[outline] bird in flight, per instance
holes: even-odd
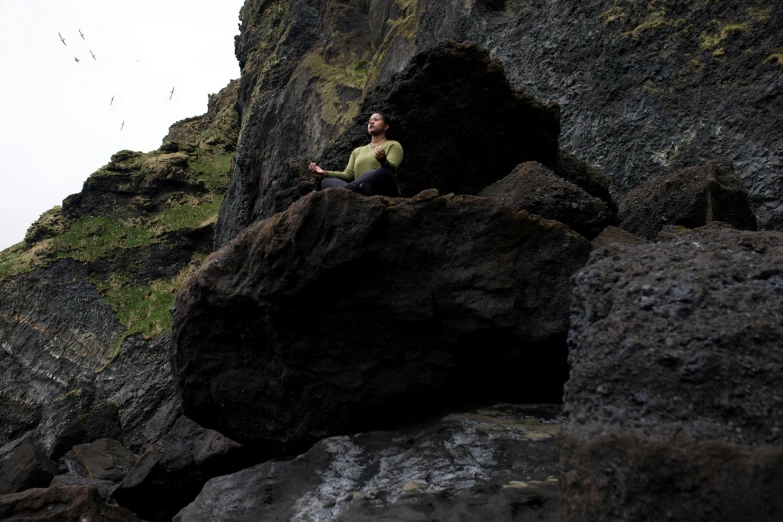
[[[90,49],[90,54],[91,54],[94,60],[98,60],[97,59],[91,50]]]
[[[172,91],[170,92],[170,96],[169,100],[171,100],[173,96],[174,88],[175,87],[172,87]]]
[[[121,131],[124,127],[124,119],[121,126]]]
[[[111,105],[113,104],[114,96],[115,95],[113,95],[110,101],[110,105]]]
[[[65,40],[59,32],[58,33],[58,34],[62,42],[66,47],[67,45],[67,43],[66,45]]]
[[[83,40],[85,39],[83,34],[82,33],[80,29],[78,30],[80,35],[83,39]]]
[[[79,58],[74,57],[76,58],[74,58],[77,64],[78,63],[81,61],[77,59]]]

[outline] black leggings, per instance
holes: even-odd
[[[392,197],[398,197],[400,193],[393,171],[388,167],[380,167],[363,174],[357,179],[349,183],[336,178],[327,177],[323,178],[321,185],[321,189],[336,187],[343,188],[358,192],[360,184],[367,184],[371,187],[372,195],[380,195]]]

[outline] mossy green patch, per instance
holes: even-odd
[[[76,222],[64,233],[52,239],[49,246],[53,249],[52,255],[55,259],[68,258],[86,262],[91,262],[110,255],[117,255],[122,251],[152,244],[154,240],[154,234],[145,224],[125,224],[116,218],[99,217],[101,218],[86,218]]]
[[[769,63],[773,63],[779,66],[783,67],[783,53],[776,53],[769,56],[768,57],[765,62]]]
[[[33,257],[30,252],[24,249],[24,244],[20,242],[0,252],[0,282],[16,275],[28,272],[32,270],[32,265]]]
[[[155,281],[148,285],[133,285],[126,277],[115,275],[108,281],[93,280],[93,282],[115,312],[118,320],[126,329],[114,345],[110,354],[103,366],[95,371],[100,374],[119,354],[123,344],[128,337],[139,334],[148,340],[171,329],[173,321],[170,310],[180,286],[195,273],[204,256],[197,254],[189,265],[172,279]]]
[[[744,32],[748,29],[748,23],[724,23],[719,26],[719,32],[712,34],[703,31],[700,35],[701,43],[700,45],[701,49],[707,51],[719,46],[728,38],[732,35]]]
[[[316,52],[311,52],[303,58],[302,65],[308,68],[313,76],[319,79],[317,90],[321,100],[322,118],[328,123],[335,125],[346,124],[354,118],[358,110],[358,102],[355,101],[344,103],[340,100],[338,89],[340,85],[363,90],[366,86],[368,78],[367,60],[361,60],[345,65],[331,65],[326,63],[321,55]],[[348,109],[344,110],[347,104]]]
[[[205,185],[211,192],[222,193],[226,190],[229,182],[231,161],[232,155],[228,153],[212,154],[202,155],[195,159],[189,160],[189,166],[195,173],[196,181],[203,181]]]
[[[156,217],[156,229],[159,230],[158,226],[167,231],[172,231],[197,228],[205,225],[216,220],[222,201],[222,196],[215,195],[200,204],[183,204],[174,206],[167,209]]]

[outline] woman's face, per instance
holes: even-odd
[[[372,135],[385,134],[387,126],[381,115],[377,113],[373,113],[368,122],[367,131]]]

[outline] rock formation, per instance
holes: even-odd
[[[284,212],[250,227],[228,246],[212,254],[200,270],[181,291],[175,303],[173,357],[186,415],[237,440],[279,454],[291,454],[328,435],[398,426],[409,419],[428,417],[445,409],[496,400],[557,400],[561,393],[572,274],[585,263],[591,245],[564,225],[512,209],[486,198],[455,196],[438,197],[434,189],[411,199],[367,198],[339,188],[309,195]]]
[[[596,251],[587,267],[577,277],[569,338],[571,371],[564,398],[568,420],[562,429],[560,473],[565,517],[569,520],[776,520],[783,516],[783,504],[778,493],[783,482],[783,399],[779,377],[783,367],[783,233],[756,233],[725,229],[713,229],[684,235],[670,242],[638,246],[615,245],[611,251]]]
[[[537,162],[528,162],[518,166],[507,176],[482,190],[478,195],[495,199],[517,210],[524,210],[567,225],[587,238],[592,240],[605,228],[615,222],[615,217],[607,205],[599,199],[590,195],[581,188],[558,177],[551,171]]]
[[[519,406],[504,404],[475,411],[450,415],[436,421],[391,432],[374,432],[324,439],[296,459],[279,462],[271,461],[234,474],[212,479],[196,500],[173,518],[178,522],[221,521],[229,512],[232,521],[258,521],[316,520],[367,521],[455,520],[558,521],[557,482],[553,474],[557,456],[554,437],[562,420],[559,406]]]
[[[58,485],[44,489],[32,489],[19,493],[8,495],[0,495],[0,519],[11,522],[49,522],[71,520],[77,520],[81,522],[144,522],[140,518],[124,508],[109,504],[103,501],[96,488]]]
[[[500,414],[438,418],[495,401],[559,400],[566,377],[566,333],[571,327],[571,371],[560,460],[565,519],[779,519],[781,482],[780,311],[780,237],[725,228],[783,228],[782,145],[783,82],[779,32],[783,15],[772,0],[709,2],[509,2],[502,0],[245,0],[235,49],[243,77],[209,99],[208,114],[175,123],[156,152],[121,151],[86,181],[83,190],[41,216],[21,243],[0,253],[0,486],[13,494],[0,496],[0,519],[138,520],[115,500],[153,521],[168,519],[195,497],[205,481],[275,454],[300,457],[261,465],[215,481],[178,517],[188,520],[196,510],[223,519],[227,508],[272,517],[308,512],[347,520],[479,517],[516,520],[557,517],[551,441],[534,452],[519,430],[519,407],[505,405]],[[311,195],[315,181],[304,168],[310,160],[341,169],[352,146],[362,143],[365,112],[381,109],[397,117],[392,129],[407,151],[400,177],[406,199],[364,198],[337,190]],[[552,171],[535,183],[547,197],[518,193],[525,205],[451,193],[476,194],[528,159]],[[581,276],[569,325],[573,276],[594,248],[593,259]],[[236,504],[219,494],[239,481],[249,481]],[[617,214],[615,198],[623,204],[622,231],[600,216]],[[172,337],[171,306],[179,290],[176,336]],[[182,416],[178,385],[187,411],[207,429]],[[390,457],[412,476],[394,476]],[[512,202],[503,182],[493,197]],[[115,492],[132,454],[139,458]],[[311,466],[324,477],[296,475]]]
[[[434,188],[442,193],[475,194],[505,175],[518,163],[535,160],[554,164],[558,156],[559,110],[556,104],[544,105],[529,94],[511,89],[500,62],[490,59],[488,51],[471,44],[444,42],[413,57],[403,71],[380,83],[369,92],[360,106],[358,114],[348,125],[348,130],[332,145],[327,148],[320,162],[331,170],[341,170],[347,162],[353,149],[367,144],[366,120],[374,112],[379,111],[393,118],[388,135],[402,144],[405,155],[397,176],[402,196],[411,197],[423,190]]]
[[[619,215],[620,225],[623,229],[652,241],[665,226],[677,226],[691,229],[706,225],[714,221],[720,221],[741,229],[756,230],[756,221],[748,201],[747,190],[742,181],[734,172],[730,162],[717,160],[702,166],[685,169],[645,184],[631,191],[621,205]]]
[[[207,114],[174,124],[161,150],[145,154],[125,150],[113,155],[111,162],[87,179],[83,191],[66,199],[62,207],[48,212],[30,228],[24,243],[0,253],[0,373],[3,383],[0,393],[0,455],[9,452],[26,436],[39,440],[47,453],[57,459],[77,444],[88,443],[102,437],[116,438],[135,450],[164,433],[176,420],[179,408],[168,361],[168,349],[173,292],[198,262],[209,252],[216,215],[227,183],[230,155],[239,129],[234,105],[239,82],[234,82],[218,95],[211,96]]]

